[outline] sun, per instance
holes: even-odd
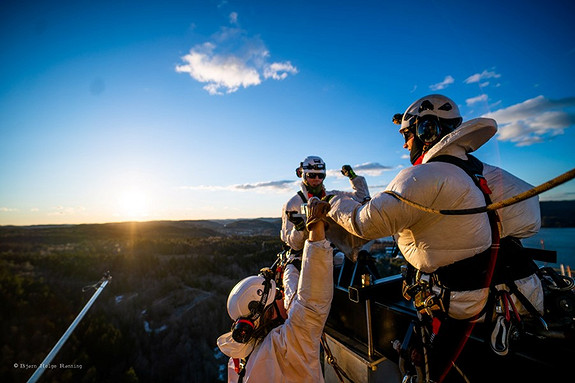
[[[147,217],[149,213],[148,210],[148,200],[145,192],[137,189],[129,189],[122,192],[118,198],[118,204],[119,214],[122,218],[129,219],[143,219]]]

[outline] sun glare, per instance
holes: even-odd
[[[119,196],[118,201],[119,214],[122,218],[127,219],[145,219],[148,215],[148,203],[146,194],[140,190],[133,189],[131,190],[126,190]]]

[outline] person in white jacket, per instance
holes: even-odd
[[[341,194],[349,196],[360,203],[369,200],[370,196],[366,180],[363,176],[357,175],[349,165],[342,166],[342,174],[348,177],[353,192],[333,191],[325,191],[324,181],[326,177],[326,164],[319,156],[307,156],[296,170],[297,177],[302,178],[300,189],[282,208],[282,225],[280,236],[283,242],[294,252],[301,252],[303,246],[308,234],[305,229],[305,223],[302,217],[302,205],[307,203],[308,199],[314,196],[321,199],[327,195]]]
[[[232,331],[218,337],[218,346],[222,352],[231,358],[228,367],[228,382],[324,382],[320,362],[320,340],[330,309],[333,293],[333,258],[331,246],[326,239],[323,220],[329,207],[328,203],[314,198],[309,201],[308,221],[309,237],[305,244],[303,252],[301,275],[297,291],[284,323],[275,300],[275,283],[273,279],[264,275],[249,277],[239,282],[230,293],[227,304],[228,312],[234,323]]]
[[[326,177],[326,164],[320,156],[308,156],[300,164],[296,171],[297,178],[302,178],[300,189],[282,208],[282,227],[280,233],[280,238],[290,248],[286,255],[283,279],[285,309],[289,310],[297,289],[301,265],[301,253],[308,235],[303,217],[302,205],[306,204],[311,197],[323,198],[327,195],[346,195],[361,203],[370,200],[368,185],[364,177],[356,174],[350,165],[343,165],[341,173],[348,178],[353,191],[351,192],[325,190],[324,181]],[[367,241],[358,240],[335,225],[327,229],[326,236],[333,246],[340,248],[338,255],[334,261],[336,265],[342,262],[344,252],[352,260]]]
[[[448,299],[444,307],[447,320],[443,322],[435,339],[436,351],[432,350],[430,358],[431,377],[433,381],[443,380],[457,354],[449,350],[457,346],[445,340],[464,336],[467,320],[476,318],[483,312],[489,294],[483,280],[489,259],[484,255],[489,253],[492,242],[491,226],[486,213],[469,215],[439,215],[422,211],[403,202],[386,192],[381,192],[363,206],[346,196],[335,196],[330,201],[332,207],[329,216],[351,233],[364,239],[374,239],[393,235],[404,257],[421,275],[432,274],[455,278],[442,285],[449,288],[433,291],[439,296],[446,293]],[[463,123],[457,105],[450,99],[441,95],[428,95],[414,102],[403,115],[400,132],[405,136],[405,148],[409,149],[413,166],[402,170],[390,183],[387,189],[421,205],[440,210],[455,210],[485,206],[486,200],[481,190],[461,167],[441,160],[440,156],[448,156],[470,162],[479,162],[469,155],[488,141],[497,132],[496,121],[480,117]],[[534,197],[498,211],[500,222],[499,235],[503,240],[525,238],[536,234],[541,224],[538,198]],[[531,185],[495,166],[483,164],[483,174],[491,193],[489,197],[495,203],[530,189]],[[543,309],[543,295],[540,279],[529,270],[515,280],[517,287],[540,313]],[[526,308],[513,296],[518,311],[526,314]],[[475,263],[470,267],[459,267],[482,258],[488,261]],[[506,354],[506,344],[500,345],[499,353]]]

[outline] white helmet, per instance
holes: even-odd
[[[320,157],[316,156],[309,156],[304,159],[304,161],[300,163],[300,168],[296,169],[296,173],[300,178],[306,173],[319,173],[326,174],[326,166],[324,161]]]
[[[435,141],[440,137],[454,130],[461,124],[462,120],[460,112],[456,103],[448,97],[437,94],[432,94],[419,99],[409,106],[403,115],[400,131],[411,130],[425,143],[430,143]]]
[[[237,283],[231,291],[228,297],[227,304],[228,313],[233,321],[241,317],[256,316],[261,315],[265,307],[273,303],[275,299],[276,289],[276,284],[273,278],[266,278],[261,275],[247,277]]]

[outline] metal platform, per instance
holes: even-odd
[[[332,308],[326,324],[327,339],[338,364],[350,375],[355,377],[354,382],[391,382],[402,381],[396,364],[400,358],[391,345],[394,340],[402,341],[411,322],[416,319],[416,313],[410,302],[406,301],[401,294],[402,276],[398,275],[379,279],[367,286],[361,286],[361,277],[354,272],[339,270],[336,274]],[[572,382],[573,374],[570,370],[575,357],[575,341],[571,339],[543,337],[532,334],[524,337],[512,345],[509,355],[502,357],[492,352],[484,340],[486,330],[482,324],[477,324],[457,362],[471,382],[544,382],[559,379]],[[331,366],[325,364],[325,376],[328,383],[339,382]],[[343,287],[341,283],[350,285]]]

